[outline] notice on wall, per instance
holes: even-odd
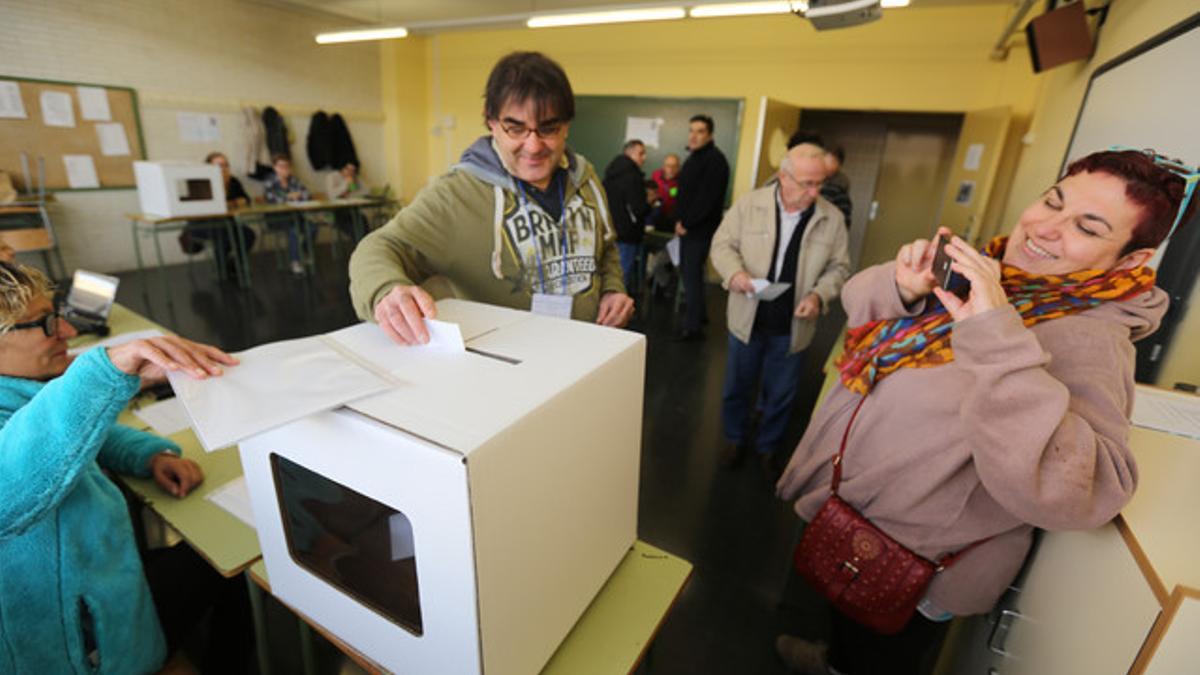
[[[218,119],[215,115],[179,112],[177,118],[180,140],[186,143],[202,143],[209,144],[220,141],[221,137]]]
[[[18,83],[9,81],[0,81],[0,118],[26,119],[27,115],[21,96],[20,89]]]
[[[647,147],[660,148],[659,131],[666,121],[662,118],[631,117],[627,117],[625,141],[634,140],[641,140]]]
[[[980,168],[982,158],[985,147],[983,143],[976,143],[968,146],[964,162],[964,169],[974,171]]]
[[[54,91],[42,91],[40,97],[40,104],[44,125],[58,127],[75,127],[72,98],[69,93]]]
[[[93,188],[100,187],[93,159],[90,155],[62,155],[67,177],[70,189]]]
[[[77,95],[79,99],[82,119],[92,121],[111,121],[111,113],[106,90],[99,87],[77,86]]]
[[[127,136],[122,123],[102,123],[95,126],[102,156],[127,156],[131,154]]]
[[[975,187],[975,181],[965,180],[960,182],[956,193],[955,202],[957,204],[965,206],[970,204],[973,198]]]

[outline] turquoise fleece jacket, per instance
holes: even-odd
[[[169,440],[116,424],[116,417],[139,388],[139,378],[120,372],[109,360],[105,349],[94,349],[77,358],[63,375],[46,383],[0,376],[0,673],[89,673],[136,674],[157,671],[167,655],[165,643],[138,553],[126,503],[119,490],[100,469],[146,477],[151,456],[165,450],[178,453],[180,448]],[[99,666],[92,668],[84,651],[83,626],[91,617]]]

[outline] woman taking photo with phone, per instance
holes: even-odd
[[[809,523],[796,562],[806,579],[825,562],[829,530],[818,516],[831,491],[899,547],[934,563],[930,581],[917,587],[912,615],[895,634],[880,634],[834,608],[832,641],[827,645],[782,635],[776,643],[781,657],[797,671],[817,674],[918,673],[936,657],[951,617],[989,611],[1019,570],[1030,547],[1033,529],[1091,529],[1110,521],[1130,499],[1137,485],[1137,468],[1127,443],[1134,392],[1134,341],[1153,333],[1167,308],[1167,295],[1154,285],[1154,271],[1145,265],[1176,223],[1186,221],[1185,178],[1154,155],[1137,151],[1095,153],[1070,164],[1065,176],[1023,212],[1009,236],[997,238],[980,251],[952,236],[945,252],[970,286],[958,295],[939,287],[931,268],[936,252],[933,243],[920,239],[901,248],[894,261],[866,269],[848,281],[842,293],[849,329],[837,383],[812,419],[776,490]],[[816,589],[834,598],[844,585],[882,583],[869,565],[877,540],[867,537],[837,571],[842,580]],[[843,447],[837,484],[831,459]]]

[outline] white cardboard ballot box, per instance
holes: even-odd
[[[220,214],[227,210],[224,184],[219,167],[210,164],[187,161],[134,161],[134,170],[141,211],[146,214],[165,217]]]
[[[635,541],[645,353],[644,338],[636,333],[450,299],[439,303],[439,318],[461,325],[468,352],[442,353],[391,345],[379,330],[331,333],[348,353],[395,379],[393,388],[328,412],[314,414],[242,441],[240,451],[273,594],[389,670],[400,673],[523,675],[539,672]]]

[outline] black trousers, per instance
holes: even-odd
[[[682,330],[692,332],[699,331],[707,316],[705,304],[704,283],[705,269],[711,245],[712,235],[689,234],[681,238],[680,266],[684,287],[686,310]]]
[[[831,606],[832,638],[828,655],[829,665],[843,675],[923,675],[931,672],[946,636],[950,622],[932,622],[917,612],[901,632],[894,635],[881,635],[862,626]]]
[[[239,674],[248,672],[254,644],[254,631],[245,579],[241,575],[226,579],[217,572],[187,544],[181,543],[175,546],[146,551],[143,556],[144,570],[167,642],[168,655],[174,654],[199,626],[211,610],[207,644],[199,666],[204,674]]]

